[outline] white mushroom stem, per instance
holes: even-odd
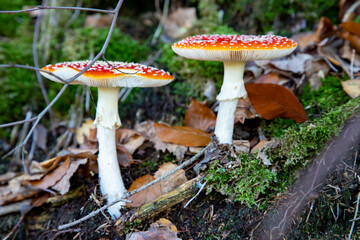
[[[217,117],[215,129],[215,134],[221,144],[232,144],[232,140],[234,125],[235,114],[239,98],[246,98],[247,94],[244,83],[243,78],[244,70],[246,62],[224,62],[224,78],[220,93],[218,94],[217,99],[220,102]]]
[[[96,118],[94,123],[97,125],[97,137],[99,144],[98,166],[100,182],[100,188],[101,192],[106,198],[109,203],[124,197],[126,190],[121,175],[117,157],[115,137],[115,129],[121,125],[120,119],[118,113],[118,96],[120,88],[98,88],[98,100]],[[109,213],[113,219],[120,217],[120,210],[124,203],[120,202],[108,208]]]

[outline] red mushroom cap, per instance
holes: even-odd
[[[177,54],[187,58],[201,60],[228,61],[247,61],[276,58],[284,56],[295,50],[298,44],[294,40],[279,36],[271,35],[262,35],[258,36],[254,35],[198,35],[196,36],[191,36],[172,45],[172,48]]]
[[[122,62],[113,62],[109,61],[109,63],[102,61],[96,61],[89,69],[71,83],[72,84],[80,84],[97,87],[154,87],[166,85],[173,80],[173,76],[169,73],[163,70],[141,64]],[[50,72],[66,80],[72,77],[85,68],[91,61],[75,61],[73,62],[69,62],[57,63],[53,65],[48,65],[42,69]],[[62,83],[59,79],[45,72],[41,72],[42,75],[53,81]]]

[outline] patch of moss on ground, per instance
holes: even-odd
[[[328,111],[337,106],[339,106],[347,102],[351,98],[343,90],[340,79],[334,76],[329,76],[322,80],[322,83],[318,90],[311,91],[310,86],[311,85],[307,85],[304,89],[301,99],[303,105],[306,109],[309,118],[315,117],[324,112]]]
[[[348,101],[346,104],[332,108],[329,112],[322,114],[322,116],[305,123],[293,126],[287,129],[284,134],[280,139],[280,145],[274,149],[269,149],[267,153],[272,161],[280,164],[281,168],[288,169],[305,166],[309,161],[330,138],[338,134],[347,119],[351,117],[353,113],[360,108],[360,98],[356,98]]]
[[[209,193],[214,190],[228,197],[233,201],[247,204],[249,206],[254,205],[258,205],[256,200],[260,193],[264,193],[271,182],[275,180],[276,176],[276,172],[273,172],[259,161],[255,155],[244,154],[238,157],[241,161],[241,165],[235,161],[231,165],[231,162],[226,166],[221,165],[218,160],[214,161],[210,166],[207,172],[207,176],[205,178],[207,182],[207,192]]]
[[[273,171],[269,168],[263,165],[254,155],[246,154],[239,156],[243,167],[228,168],[220,164],[218,159],[210,165],[206,179],[208,181],[209,193],[213,190],[217,191],[227,196],[232,200],[241,202],[250,205],[259,205],[256,201],[259,193],[266,193],[268,197],[286,189],[292,182],[294,178],[294,173],[299,169],[307,165],[310,161],[329,140],[340,132],[346,120],[350,118],[354,112],[360,110],[360,97],[349,101],[343,105],[334,108],[329,111],[324,113],[319,117],[302,124],[294,125],[285,130],[285,132],[280,139],[279,145],[275,148],[270,148],[265,151],[271,163],[276,167],[276,171]]]

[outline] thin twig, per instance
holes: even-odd
[[[166,174],[155,180],[139,188],[125,194],[124,198],[127,198],[141,191],[146,189],[155,184],[161,181],[167,177],[173,174],[184,167],[189,165],[196,161],[199,157],[203,155],[205,151],[206,151],[214,145],[210,143],[198,153],[188,160],[179,165],[179,166]],[[120,199],[105,205],[99,209],[94,211],[87,215],[73,222],[66,224],[58,226],[59,231],[60,230],[65,229],[73,226],[85,221],[92,217],[96,216],[99,213],[105,209],[106,209],[121,201],[125,201],[124,199]]]
[[[5,124],[1,124],[0,127],[1,128],[13,126],[21,124],[28,122],[31,122],[36,120],[37,118],[37,116],[29,119],[27,119],[23,120],[10,123]]]
[[[38,16],[36,20],[33,37],[32,49],[34,66],[38,68],[39,68],[39,64],[38,51],[37,47],[38,45],[38,41],[40,30],[41,23],[43,18],[43,13],[41,12]],[[42,94],[46,104],[47,105],[49,104],[49,100],[43,81],[42,77],[39,71],[36,71],[36,75],[41,91]],[[49,115],[51,128],[52,134],[55,138],[56,135],[55,132],[55,128],[53,118],[54,115],[52,110],[50,107],[49,111]],[[43,0],[42,4],[44,7],[47,3],[47,0]]]
[[[352,237],[353,230],[355,226],[356,221],[359,208],[360,196],[360,191],[357,198],[356,208],[354,218],[352,222],[351,229],[349,234],[348,239],[351,240],[351,235]]]
[[[66,83],[65,80],[49,71],[43,70],[43,69],[31,66],[18,64],[10,63],[8,64],[0,64],[0,68],[19,68],[31,70],[37,71],[44,72],[52,76],[53,76],[62,82]]]
[[[355,49],[353,49],[352,52],[352,56],[351,61],[350,70],[351,76],[350,74],[350,79],[354,79],[354,68],[355,54]]]
[[[165,0],[163,9],[162,16],[161,18],[158,26],[151,41],[151,45],[155,45],[156,42],[159,37],[161,32],[163,28],[163,26],[165,22],[168,15],[168,11],[170,3],[170,0]]]
[[[75,10],[88,11],[104,13],[112,14],[116,14],[116,9],[114,10],[108,10],[91,8],[75,7],[70,7],[52,6],[46,6],[40,5],[32,8],[20,10],[6,11],[0,11],[0,13],[13,14],[28,12],[39,10],[57,9],[60,10]]]

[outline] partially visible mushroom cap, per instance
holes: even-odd
[[[199,60],[224,61],[248,61],[269,59],[281,57],[289,54],[296,49],[298,44],[293,40],[284,37],[272,35],[262,35],[258,36],[254,35],[199,35],[195,36],[191,36],[172,45],[173,51],[179,55],[187,58]]]
[[[114,61],[115,62],[109,61],[110,65],[106,62],[102,61],[96,61],[89,69],[71,83],[72,84],[81,84],[96,87],[156,87],[165,85],[172,81],[173,77],[169,72],[159,69],[140,64]],[[51,72],[64,80],[69,79],[85,68],[91,61],[75,61],[73,62],[64,62],[46,66],[41,69]],[[39,72],[45,77],[53,81],[62,83],[59,79],[45,72]]]

